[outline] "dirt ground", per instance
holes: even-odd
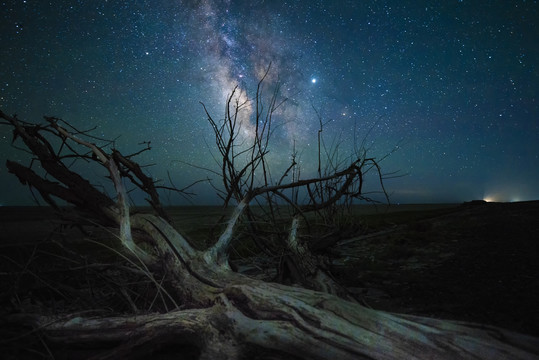
[[[342,276],[342,281],[365,300],[373,308],[440,318],[466,320],[495,325],[539,337],[539,242],[539,201],[513,203],[480,203],[463,205],[448,214],[397,226],[394,231],[344,245],[341,252],[358,255],[341,266],[337,262],[334,271]],[[358,271],[350,272],[348,266],[352,266]]]
[[[388,216],[388,223],[355,241],[344,241],[334,248],[332,271],[337,278],[368,305],[376,309],[449,319],[466,320],[495,325],[539,337],[539,235],[539,201],[512,203],[477,203],[458,206],[438,212],[429,208],[422,211],[421,216],[411,217],[408,209],[404,214],[410,219],[395,225],[390,222],[396,215]],[[28,254],[14,248],[13,244],[31,245],[37,234],[46,234],[55,227],[53,213],[45,213],[40,208],[0,209],[0,254],[5,259],[9,256],[24,264]],[[1,303],[13,301],[4,290],[0,297]],[[5,260],[2,269],[9,265]],[[9,274],[4,268],[3,274]]]

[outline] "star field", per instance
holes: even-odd
[[[392,202],[455,202],[486,198],[499,201],[539,199],[539,112],[537,100],[539,85],[539,33],[536,29],[539,9],[538,1],[262,1],[205,0],[191,1],[49,1],[25,0],[0,2],[0,109],[31,122],[48,115],[62,118],[80,128],[96,126],[99,137],[117,138],[117,147],[127,152],[137,150],[142,141],[152,141],[153,150],[140,159],[142,163],[156,163],[149,171],[157,178],[166,179],[168,170],[178,187],[208,175],[186,166],[185,162],[208,166],[215,164],[206,144],[213,144],[211,128],[199,102],[203,102],[216,119],[223,117],[226,97],[237,84],[242,95],[252,99],[260,76],[271,62],[271,71],[266,82],[266,93],[280,82],[281,96],[289,99],[275,117],[274,145],[269,156],[275,173],[288,165],[294,144],[298,151],[304,176],[313,172],[319,122],[317,111],[326,123],[323,133],[327,142],[339,142],[342,155],[354,149],[353,135],[365,140],[371,156],[380,158],[396,149],[382,164],[386,172],[399,170],[406,176],[386,181]],[[0,205],[32,204],[32,197],[2,165],[0,169]],[[25,161],[26,156],[11,147],[11,131],[5,126],[0,127],[1,164],[8,158]],[[202,187],[197,202],[213,203],[212,191]],[[242,128],[247,138],[254,129],[247,114]]]

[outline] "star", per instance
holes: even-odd
[[[387,184],[395,202],[460,202],[506,191],[523,200],[539,198],[539,160],[538,154],[539,80],[535,17],[538,2],[491,2],[455,1],[458,5],[420,0],[412,8],[397,0],[378,2],[345,1],[341,2],[283,1],[238,2],[206,0],[202,1],[110,2],[74,2],[16,1],[0,3],[0,108],[7,113],[17,113],[22,120],[37,121],[44,115],[60,117],[79,128],[97,125],[103,137],[118,138],[118,149],[149,140],[155,145],[147,163],[158,163],[151,169],[155,178],[168,179],[167,164],[180,160],[207,168],[213,167],[211,127],[205,120],[201,101],[215,119],[223,118],[227,95],[235,88],[246,102],[241,120],[241,139],[247,141],[256,134],[254,93],[269,63],[272,67],[261,90],[268,97],[276,87],[285,101],[276,112],[272,128],[271,173],[279,174],[295,147],[303,176],[316,175],[318,158],[312,154],[312,144],[317,144],[320,118],[324,121],[324,142],[334,144],[343,158],[358,150],[354,147],[365,143],[371,157],[384,158],[384,173],[400,170],[411,175],[393,179]],[[7,191],[15,186],[16,178],[1,169],[0,204],[23,204],[24,190]],[[7,158],[22,160],[22,155],[11,146],[9,128],[0,126],[0,168]],[[177,185],[188,184],[207,175],[181,169],[179,165],[169,171]],[[217,201],[211,188],[199,191],[208,202]],[[481,12],[481,22],[472,16]],[[519,174],[506,179],[503,174]]]

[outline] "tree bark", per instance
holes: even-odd
[[[240,203],[216,244],[204,251],[197,250],[162,217],[149,214],[130,215],[118,160],[95,145],[77,138],[50,120],[49,131],[54,131],[62,142],[71,141],[90,149],[108,170],[117,191],[117,198],[113,200],[93,187],[88,181],[64,166],[59,155],[39,132],[40,127],[23,126],[17,119],[0,112],[0,116],[9,122],[39,160],[48,174],[60,183],[54,183],[17,163],[8,163],[9,170],[17,175],[22,182],[33,186],[46,196],[56,196],[94,214],[99,219],[119,228],[118,243],[125,256],[153,271],[167,276],[177,308],[167,313],[100,317],[88,317],[73,315],[46,316],[38,314],[12,314],[0,320],[6,326],[15,323],[29,326],[51,344],[66,344],[76,347],[109,347],[108,352],[94,355],[98,359],[145,358],[158,349],[171,344],[183,344],[196,348],[202,359],[278,358],[309,359],[539,359],[539,339],[489,326],[395,314],[370,309],[327,292],[337,293],[327,278],[323,278],[311,252],[296,238],[297,222],[293,224],[289,239],[289,245],[303,273],[320,291],[260,281],[232,271],[226,262],[228,249],[234,238],[234,230],[253,193]],[[154,251],[142,250],[133,237],[135,232],[144,234]],[[135,177],[142,176],[138,171],[130,173]],[[145,186],[151,187],[152,182],[145,179]],[[124,171],[139,169],[131,166]]]
[[[275,354],[280,358],[313,359],[539,359],[539,340],[493,327],[461,322],[447,321],[375,311],[328,294],[276,284],[259,282],[237,276],[230,276],[227,283],[235,282],[243,284],[229,285],[216,292],[216,300],[209,307],[176,311],[165,314],[156,314],[92,319],[80,317],[58,319],[49,317],[25,315],[25,321],[42,330],[48,341],[76,346],[94,346],[105,343],[122,343],[105,355],[100,355],[99,359],[128,358],[143,358],[152,352],[168,344],[191,344],[198,348],[202,359],[233,359],[244,358],[256,353]]]

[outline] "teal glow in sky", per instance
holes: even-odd
[[[212,134],[199,101],[204,102],[215,117],[222,116],[225,98],[236,84],[250,96],[263,69],[272,62],[268,90],[280,79],[282,95],[290,99],[276,118],[275,146],[269,159],[276,170],[287,166],[295,143],[305,175],[313,170],[319,121],[314,108],[328,123],[324,129],[325,138],[340,140],[342,153],[353,146],[352,134],[366,135],[371,156],[381,157],[398,145],[398,150],[382,163],[387,172],[398,170],[409,175],[386,182],[393,202],[455,202],[493,197],[502,201],[539,199],[539,113],[537,100],[539,84],[539,33],[536,28],[539,6],[536,1],[230,1],[205,0],[193,1],[30,1],[0,2],[0,109],[28,121],[40,121],[43,115],[60,117],[80,128],[98,126],[97,134],[111,139],[121,135],[116,146],[133,152],[142,141],[152,141],[153,151],[140,160],[144,163],[157,163],[150,171],[164,180],[168,170],[178,187],[207,176],[177,160],[211,166],[213,161],[205,143],[212,143]],[[31,194],[3,167],[7,158],[25,161],[26,157],[11,147],[11,129],[0,125],[1,205],[32,204]],[[210,189],[199,188],[199,202],[210,203],[214,198]]]

